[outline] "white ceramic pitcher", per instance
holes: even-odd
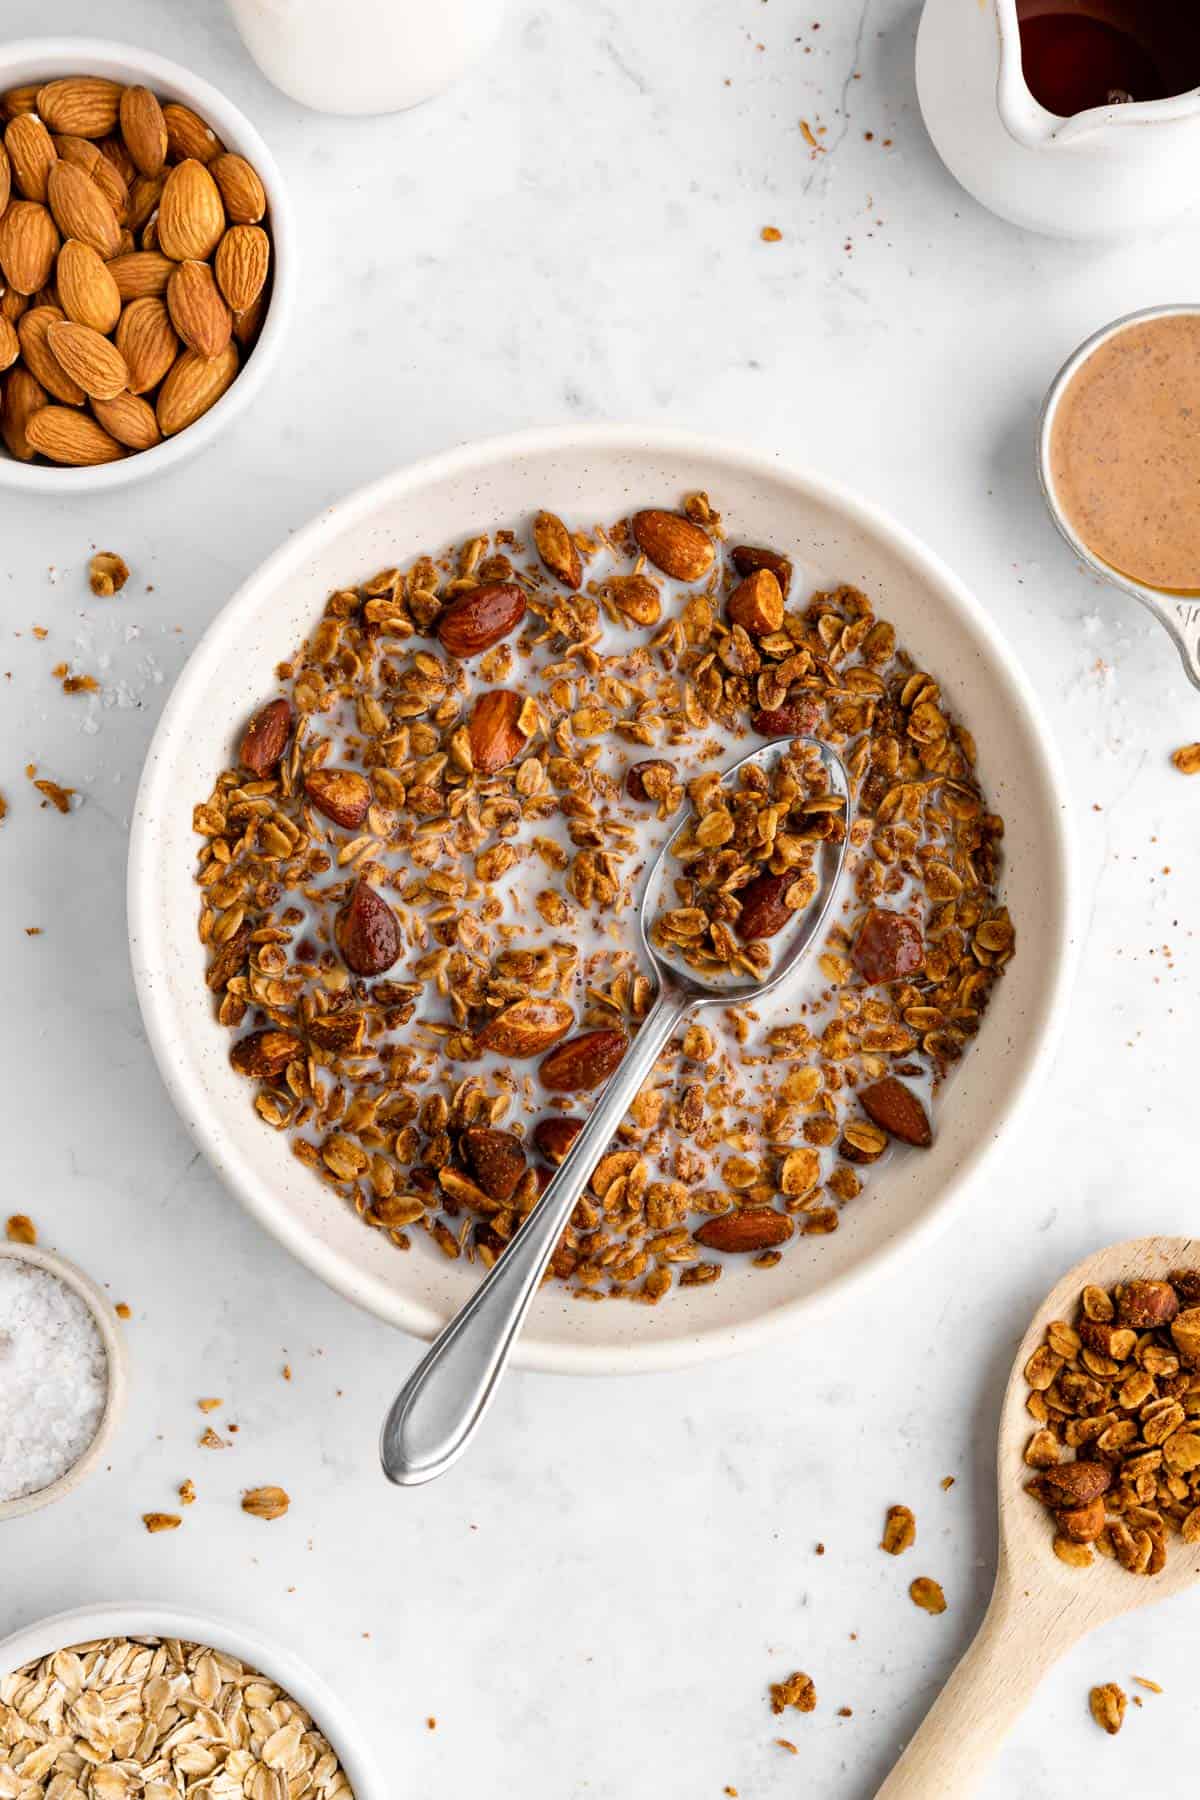
[[[1200,201],[1200,88],[1163,100],[1096,107],[1065,120],[1049,112],[1033,98],[1023,75],[1016,0],[926,0],[918,34],[916,70],[919,102],[933,143],[949,170],[969,193],[998,215],[1022,227],[1064,237],[1111,238],[1160,227]]]

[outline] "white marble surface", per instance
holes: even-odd
[[[1009,1353],[1034,1301],[1077,1256],[1113,1238],[1194,1227],[1196,938],[1186,903],[1200,876],[1199,789],[1169,768],[1168,752],[1200,734],[1200,708],[1166,640],[1134,606],[1075,570],[1041,511],[1029,446],[1042,389],[1071,346],[1111,315],[1190,294],[1195,228],[1134,249],[1093,250],[1024,238],[975,209],[935,163],[914,107],[911,0],[797,8],[780,0],[518,1],[492,61],[447,97],[410,116],[347,123],[300,112],[257,78],[216,0],[54,0],[7,0],[6,33],[104,30],[192,63],[258,118],[294,189],[306,258],[294,335],[255,419],[184,472],[90,505],[0,501],[5,648],[0,777],[11,811],[0,833],[5,1201],[133,1306],[134,1401],[110,1471],[66,1504],[0,1532],[0,1629],[83,1600],[158,1596],[230,1610],[287,1639],[353,1696],[398,1797],[524,1794],[535,1800],[810,1795],[867,1800],[980,1620],[996,1555],[991,1445]],[[647,1381],[512,1378],[470,1462],[435,1489],[398,1494],[377,1473],[375,1428],[414,1346],[336,1300],[246,1220],[197,1159],[152,1068],[127,976],[123,896],[127,817],[140,763],[168,687],[209,616],[259,559],[330,497],[426,450],[529,422],[641,416],[770,445],[860,488],[922,533],[983,596],[1026,664],[1053,720],[1075,790],[1090,935],[1058,1067],[964,1220],[921,1266],[904,1268],[851,1313],[773,1353]],[[1178,1790],[1180,1760],[1200,1748],[1194,1648],[1200,1601],[1185,1598],[1100,1634],[1050,1676],[985,1786],[987,1799]],[[1088,1685],[1139,1673],[1164,1684],[1111,1742],[1087,1718]],[[765,1684],[797,1667],[815,1676],[821,1707],[782,1726],[801,1754],[776,1749]],[[93,544],[124,551],[136,573],[120,600],[93,603],[83,573]],[[917,1510],[920,1548],[899,1564],[876,1549],[883,1507],[900,1498]],[[86,797],[70,820],[37,808],[21,769],[28,760]],[[239,1489],[269,1480],[292,1490],[291,1515],[267,1527],[239,1514]],[[147,1538],[139,1514],[167,1507],[184,1475],[201,1491],[178,1534]],[[68,657],[105,678],[105,704],[61,697],[49,669]],[[203,1394],[225,1396],[238,1447],[198,1451]],[[944,1582],[950,1611],[929,1619],[905,1597],[916,1572]],[[826,127],[814,159],[798,126]]]

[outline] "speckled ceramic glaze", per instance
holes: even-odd
[[[706,489],[737,539],[772,544],[796,559],[797,588],[846,582],[863,587],[975,734],[984,788],[1007,822],[1004,894],[1017,928],[1018,952],[939,1114],[937,1142],[929,1152],[892,1158],[830,1237],[793,1241],[774,1271],[730,1267],[717,1285],[673,1292],[658,1306],[584,1305],[555,1282],[539,1294],[518,1354],[525,1367],[599,1373],[661,1369],[758,1343],[838,1303],[969,1204],[970,1185],[1000,1140],[1051,1051],[1069,987],[1074,950],[1072,856],[1065,784],[1031,690],[979,605],[932,554],[877,510],[842,490],[763,455],[688,435],[623,426],[531,432],[460,449],[400,471],[339,503],[290,540],[231,599],[194,651],[171,696],[148,755],[135,809],[129,871],[131,954],[144,1019],[165,1083],[186,1124],[229,1189],[304,1263],[350,1299],[419,1336],[430,1337],[459,1306],[477,1277],[419,1244],[404,1254],[369,1229],[290,1153],[286,1138],[264,1128],[228,1061],[229,1034],[215,1022],[198,938],[192,808],[228,763],[248,714],[272,691],[274,665],[293,652],[319,616],[327,594],[391,565],[547,506],[575,523],[611,520],[641,505],[675,505],[688,490]]]

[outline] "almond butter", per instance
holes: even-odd
[[[494,582],[484,584],[453,599],[441,614],[436,627],[437,636],[446,650],[455,657],[466,659],[482,653],[509,635],[521,621],[526,611],[525,593],[518,584],[511,582]]]
[[[36,453],[26,436],[26,425],[33,413],[48,402],[47,393],[25,367],[14,367],[5,378],[0,403],[0,433],[10,454],[22,462],[32,461]]]
[[[264,187],[254,167],[243,156],[223,151],[208,164],[219,188],[227,217],[233,224],[256,225],[265,215],[267,204]]]
[[[177,265],[170,259],[156,251],[135,251],[118,256],[105,265],[115,284],[121,300],[126,301],[140,298],[165,296],[170,276]]]
[[[13,185],[23,197],[46,204],[49,169],[58,156],[50,134],[41,120],[34,114],[23,114],[10,121],[4,132],[4,145],[11,167]]]
[[[561,999],[530,996],[512,1003],[493,1016],[476,1035],[477,1049],[510,1058],[524,1059],[540,1055],[565,1036],[574,1023],[574,1013],[569,1004]]]
[[[116,328],[115,343],[128,368],[128,386],[133,394],[142,394],[157,386],[172,368],[180,354],[180,346],[164,302],[156,297],[148,296],[130,301],[125,305]]]
[[[20,354],[20,343],[15,326],[7,319],[0,318],[0,372],[7,370],[15,363]]]
[[[160,199],[157,223],[157,243],[162,252],[177,261],[191,259],[206,260],[215,249],[225,229],[225,215],[219,191],[208,169],[199,160],[188,158],[168,170]]]
[[[784,616],[784,602],[781,588],[775,574],[767,568],[760,568],[743,579],[734,590],[727,603],[727,615],[732,623],[740,625],[752,637],[766,636],[781,629]]]
[[[155,95],[145,86],[129,86],[121,95],[119,113],[121,137],[133,163],[142,174],[153,177],[162,169],[167,155],[168,133],[162,109]]]
[[[696,581],[708,573],[714,563],[714,545],[701,527],[682,515],[659,509],[648,509],[635,514],[632,523],[633,538],[649,561],[671,578],[686,582]]]
[[[163,105],[162,111],[168,136],[168,154],[177,163],[191,158],[207,165],[223,152],[224,146],[212,129],[191,109],[179,103],[172,102]]]
[[[791,1238],[795,1226],[789,1216],[771,1207],[756,1207],[735,1210],[707,1220],[693,1234],[695,1241],[706,1248],[727,1253],[752,1253],[775,1247]]]
[[[83,406],[87,397],[83,389],[65,370],[54,355],[49,345],[48,334],[51,325],[64,321],[64,315],[57,306],[44,305],[31,308],[20,318],[17,328],[24,363],[37,382],[54,398],[68,405]]]
[[[232,316],[214,281],[212,269],[207,263],[189,259],[177,265],[168,283],[167,304],[171,321],[184,344],[206,359],[218,356],[229,342],[232,329]]]
[[[48,179],[49,206],[55,222],[64,237],[80,239],[91,246],[106,260],[119,253],[121,229],[112,205],[99,188],[81,169],[59,157],[51,166]]]
[[[537,1072],[542,1085],[551,1092],[588,1092],[606,1081],[620,1064],[629,1041],[623,1031],[602,1028],[587,1032],[558,1044],[543,1059]]]
[[[55,270],[55,280],[61,306],[68,319],[108,336],[114,331],[121,312],[122,298],[117,284],[109,268],[93,247],[77,239],[68,239],[60,250]]]
[[[60,241],[58,230],[49,211],[37,201],[16,200],[10,202],[0,222],[0,267],[7,281],[18,293],[32,295],[42,288],[51,277]]]
[[[106,78],[91,76],[75,76],[51,81],[37,91],[36,110],[51,131],[89,138],[103,137],[114,129],[117,124],[122,85]]]
[[[335,916],[334,935],[343,959],[352,972],[364,978],[375,977],[385,972],[398,960],[402,947],[399,924],[392,908],[363,878],[355,882],[347,903]]]
[[[124,392],[109,400],[91,399],[91,410],[101,426],[122,444],[131,449],[139,451],[151,448],[161,441],[162,436],[153,407],[144,399],[129,392]]]
[[[547,511],[539,511],[535,516],[533,524],[533,536],[538,555],[549,572],[570,589],[579,590],[582,580],[582,562],[579,550],[563,521],[556,515]]]
[[[220,355],[212,359],[199,358],[193,350],[185,350],[170,370],[159,393],[156,410],[160,428],[165,436],[172,436],[193,423],[213,406],[230,386],[238,371],[238,353],[231,342]]]
[[[312,806],[335,824],[348,829],[356,829],[364,822],[372,800],[372,788],[367,778],[355,771],[327,767],[309,771],[304,780],[304,791]]]
[[[730,559],[736,572],[743,577],[749,576],[761,569],[769,570],[775,577],[785,600],[788,596],[794,567],[788,557],[769,549],[740,544],[730,551]]]
[[[242,313],[254,304],[264,290],[270,263],[270,241],[265,231],[256,225],[235,224],[225,232],[217,248],[214,265],[217,282],[224,297],[235,312]]]
[[[489,689],[479,695],[473,708],[468,728],[468,739],[475,770],[483,774],[491,774],[506,766],[521,752],[527,741],[519,723],[525,702],[523,696],[511,690]]]
[[[271,774],[281,759],[291,731],[292,717],[290,703],[285,699],[277,698],[259,710],[252,718],[242,738],[239,755],[241,763],[260,778]]]
[[[91,327],[68,320],[49,324],[47,335],[49,348],[61,367],[89,396],[104,400],[112,399],[127,388],[129,372],[123,357],[112,342]]]
[[[70,407],[48,405],[32,412],[25,426],[25,438],[34,449],[56,463],[75,466],[88,466],[119,460],[125,453],[121,445],[94,420],[85,413]]]

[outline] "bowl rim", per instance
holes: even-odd
[[[363,1747],[363,1733],[351,1713],[322,1676],[289,1649],[279,1646],[252,1626],[219,1614],[205,1614],[166,1602],[134,1600],[126,1604],[110,1601],[54,1613],[20,1628],[0,1640],[0,1678],[29,1662],[72,1644],[113,1637],[169,1637],[229,1653],[275,1683],[304,1708],[335,1751],[354,1789],[356,1800],[385,1800],[385,1787],[371,1752]]]
[[[106,1401],[94,1436],[75,1463],[59,1479],[42,1488],[0,1503],[0,1523],[38,1511],[71,1493],[93,1472],[114,1437],[124,1409],[128,1386],[128,1354],[117,1314],[110,1299],[86,1273],[66,1257],[40,1247],[0,1241],[0,1260],[16,1261],[54,1275],[85,1302],[95,1321],[106,1353],[108,1368]]]
[[[259,336],[227,392],[191,426],[148,450],[133,453],[115,462],[79,468],[20,462],[0,447],[0,485],[28,495],[65,498],[115,489],[170,470],[205,447],[240,415],[257,395],[276,364],[293,310],[297,283],[296,227],[290,200],[278,163],[258,130],[237,105],[203,77],[158,53],[124,42],[93,37],[49,36],[22,39],[0,45],[0,87],[35,71],[48,80],[75,73],[99,75],[128,83],[133,76],[195,108],[227,145],[253,163],[267,192],[272,242],[272,281],[270,298]]]
[[[269,1185],[229,1156],[214,1108],[199,1107],[172,1054],[173,1014],[154,975],[159,925],[152,902],[156,817],[171,800],[165,779],[166,750],[199,703],[229,627],[257,609],[261,591],[273,590],[288,569],[299,569],[322,539],[367,517],[383,500],[530,454],[559,451],[636,452],[720,460],[745,475],[785,481],[805,495],[828,505],[899,553],[961,614],[985,645],[1007,706],[1024,716],[1045,788],[1058,802],[1049,808],[1055,865],[1047,874],[1062,897],[1063,934],[1055,949],[1054,978],[1042,989],[1002,1126],[979,1137],[920,1222],[886,1238],[850,1269],[832,1277],[823,1287],[736,1327],[715,1326],[669,1342],[614,1346],[541,1342],[531,1330],[518,1342],[515,1366],[553,1373],[620,1374],[665,1371],[772,1342],[847,1300],[902,1254],[910,1258],[946,1228],[999,1143],[1014,1125],[1057,1049],[1079,950],[1075,831],[1061,758],[1028,677],[976,597],[936,554],[883,510],[840,484],[771,454],[714,436],[653,425],[604,424],[538,427],[458,445],[402,466],[326,507],[268,556],[213,618],[175,682],[147,753],[133,813],[127,879],[129,946],[136,991],[153,1056],[171,1099],[198,1147],[241,1204],[311,1272],[355,1304],[427,1342],[447,1321],[436,1309],[399,1294],[380,1278],[345,1263],[272,1202]]]

